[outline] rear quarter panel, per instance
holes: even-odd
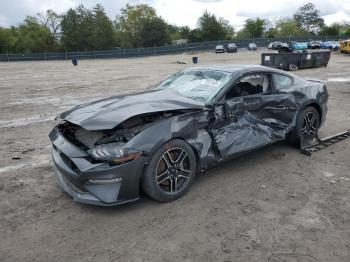
[[[327,105],[328,101],[328,93],[326,85],[321,81],[308,79],[310,80],[302,80],[297,82],[289,91],[295,96],[297,104],[299,111],[304,108],[311,105],[315,107],[320,111],[321,117],[321,123],[324,123],[328,109]]]

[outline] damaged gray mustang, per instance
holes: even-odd
[[[297,145],[306,137],[316,135],[326,116],[328,95],[325,83],[315,80],[306,80],[286,72],[261,66],[231,65],[217,65],[191,68],[179,72],[167,79],[153,90],[141,93],[124,96],[117,96],[78,106],[58,116],[59,122],[49,135],[53,145],[52,154],[58,180],[61,187],[78,202],[106,206],[117,205],[137,200],[141,190],[153,199],[160,201],[172,201],[182,196],[194,181],[195,175],[223,161],[281,140],[285,139]]]

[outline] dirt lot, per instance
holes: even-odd
[[[56,184],[50,159],[50,143],[47,136],[54,124],[53,117],[59,113],[79,103],[111,95],[137,91],[156,83],[168,75],[190,65],[191,55],[157,57],[115,60],[80,61],[80,66],[73,67],[69,61],[0,63],[0,129],[1,133],[0,168],[0,261],[224,261],[261,261],[280,262],[350,261],[350,139],[307,157],[285,143],[280,143],[223,165],[198,177],[196,182],[187,195],[175,202],[162,204],[153,201],[143,196],[140,201],[124,206],[109,208],[101,208],[74,203]],[[324,136],[350,128],[350,56],[333,53],[329,67],[297,71],[299,75],[326,80],[330,95],[328,119],[320,134]],[[199,54],[200,64],[231,63],[258,64],[260,60],[260,52],[240,52],[236,54]],[[176,60],[189,62],[185,65],[176,64]]]

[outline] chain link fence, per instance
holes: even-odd
[[[221,44],[226,45],[229,43],[235,43],[240,48],[246,48],[248,44],[253,42],[260,47],[265,47],[272,42],[286,42],[288,43],[292,41],[307,42],[312,40],[329,41],[339,41],[339,36],[304,36],[300,37],[290,36],[291,37],[245,39],[240,40],[236,39],[232,40],[224,40],[204,42],[173,45],[169,45],[157,47],[122,49],[117,48],[117,49],[98,51],[68,52],[55,52],[51,53],[47,52],[43,53],[10,53],[0,54],[0,62],[25,61],[38,61],[61,60],[69,60],[74,58],[81,59],[97,59],[120,58],[139,57],[163,55],[181,53],[188,53],[209,50],[214,50],[215,46]]]

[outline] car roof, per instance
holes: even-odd
[[[215,64],[211,65],[207,65],[199,66],[188,68],[188,70],[211,70],[222,71],[231,73],[235,73],[239,72],[242,73],[246,73],[252,71],[267,71],[271,72],[282,73],[288,75],[290,75],[289,74],[283,71],[276,69],[259,65],[254,65],[234,64]]]

